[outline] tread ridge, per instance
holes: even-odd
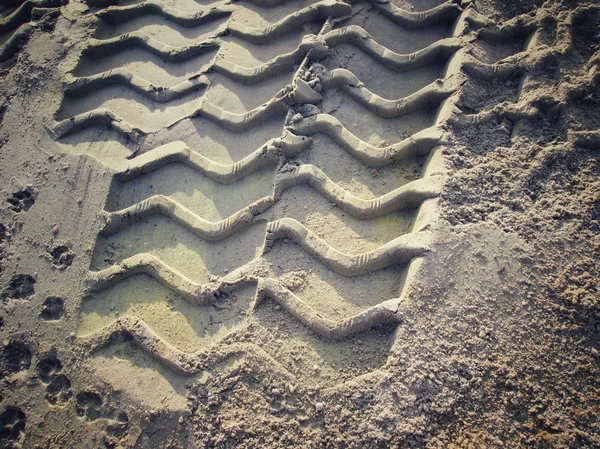
[[[405,264],[415,257],[419,256],[428,251],[431,235],[425,232],[407,234],[399,237],[374,250],[360,254],[352,255],[345,254],[335,249],[295,219],[291,218],[283,218],[268,224],[263,253],[269,252],[275,240],[289,239],[301,246],[310,255],[323,263],[335,272],[343,276],[357,276],[381,269],[391,265]]]
[[[154,195],[130,207],[114,212],[105,212],[105,225],[100,234],[112,235],[126,227],[141,220],[146,217],[159,214],[168,217],[191,232],[205,240],[213,242],[224,239],[248,227],[252,222],[255,216],[260,214],[273,205],[275,201],[273,197],[264,197],[243,208],[221,221],[211,222],[197,215],[174,200],[163,195]]]
[[[115,53],[124,49],[137,46],[171,62],[179,62],[220,49],[221,42],[218,38],[214,37],[188,45],[176,47],[163,43],[155,39],[140,31],[133,31],[108,39],[90,39],[89,45],[84,49],[83,53],[93,58],[101,58]]]
[[[372,92],[350,71],[346,69],[335,69],[318,77],[324,88],[341,88],[342,91],[377,115],[383,118],[394,118],[426,108],[432,105],[438,105],[457,90],[458,84],[454,79],[436,80],[418,91],[403,98],[392,100],[384,98]]]
[[[149,253],[140,253],[123,260],[103,270],[87,272],[86,285],[89,292],[98,292],[106,289],[130,277],[140,274],[147,274],[191,303],[198,305],[210,304],[221,295],[228,293],[240,287],[257,281],[259,275],[266,271],[264,259],[256,259],[236,269],[224,276],[205,284],[201,284],[194,282],[178,271],[169,266],[158,258]]]
[[[159,169],[171,163],[182,163],[215,181],[223,184],[227,184],[237,181],[270,163],[282,160],[282,158],[292,157],[307,148],[311,143],[311,139],[303,136],[297,136],[287,131],[283,136],[271,140],[246,157],[232,164],[221,164],[211,160],[192,150],[182,142],[173,142],[151,150],[131,160],[125,161],[115,174],[119,181],[128,181],[134,178]]]
[[[96,351],[108,345],[120,337],[126,335],[132,338],[136,345],[163,364],[180,373],[189,375],[198,373],[234,356],[242,355],[247,363],[258,372],[267,372],[271,375],[274,373],[283,379],[294,380],[294,376],[260,347],[251,343],[233,341],[226,345],[221,344],[218,342],[203,350],[193,353],[187,353],[176,348],[162,338],[141,319],[130,315],[126,315],[119,318],[107,326],[93,333],[79,337],[78,342],[91,351]]]
[[[375,147],[363,141],[353,134],[336,118],[327,114],[316,114],[318,115],[306,118],[289,126],[290,130],[296,134],[309,136],[318,133],[324,133],[339,144],[354,157],[369,166],[380,167],[409,157],[426,155],[436,145],[443,139],[444,131],[438,126],[434,126],[421,131],[398,143],[381,148]]]
[[[140,3],[123,6],[111,6],[99,12],[97,16],[110,25],[115,26],[126,22],[140,16],[157,14],[168,20],[185,27],[192,27],[202,25],[209,22],[230,14],[234,9],[229,1],[221,2],[218,6],[212,5],[197,12],[191,13],[171,7],[159,0],[146,0]]]
[[[307,23],[330,17],[334,18],[350,14],[352,10],[351,6],[345,3],[335,0],[319,0],[319,1],[286,16],[280,20],[268,26],[260,28],[250,27],[236,21],[231,21],[227,28],[230,34],[234,36],[255,44],[263,44],[268,43]]]
[[[362,220],[369,219],[399,210],[418,207],[424,200],[439,196],[441,189],[441,177],[435,176],[418,179],[379,197],[371,199],[362,199],[353,195],[332,181],[322,170],[315,166],[306,164],[295,167],[291,170],[280,172],[275,182],[275,198],[279,198],[285,190],[301,184],[307,184],[337,206],[354,217]]]
[[[113,69],[90,76],[84,77],[78,77],[71,81],[67,84],[65,94],[71,97],[83,96],[111,85],[120,84],[124,85],[159,103],[168,102],[182,97],[192,92],[208,87],[210,80],[202,73],[190,77],[186,80],[169,87],[156,86],[150,82],[136,75],[130,71],[122,67]]]
[[[259,122],[287,112],[287,108],[285,104],[289,92],[285,88],[266,103],[251,110],[243,113],[235,113],[226,111],[211,103],[205,98],[201,98],[199,106],[194,112],[167,125],[169,127],[186,119],[202,116],[233,132],[241,132],[247,130]],[[138,128],[119,117],[107,108],[98,108],[49,124],[48,128],[57,139],[80,129],[102,125],[115,129],[120,133],[135,140],[143,135],[152,134]]]
[[[430,9],[419,12],[413,12],[402,9],[390,3],[382,3],[375,1],[372,2],[374,8],[384,16],[392,20],[397,24],[409,30],[414,30],[454,20],[463,12],[462,8],[451,0]]]
[[[421,50],[407,54],[399,54],[394,52],[382,45],[376,42],[364,28],[356,25],[351,25],[346,27],[341,28],[331,31],[323,36],[323,39],[328,46],[333,47],[345,43],[351,43],[359,48],[378,62],[391,70],[398,72],[402,72],[412,70],[438,62],[444,61],[454,53],[465,45],[465,39],[456,37],[445,38],[437,41]]]
[[[290,314],[314,332],[327,339],[334,340],[340,340],[378,325],[393,323],[398,324],[401,320],[397,312],[398,308],[398,299],[392,299],[371,307],[348,318],[336,320],[323,316],[282,285],[278,280],[271,278],[260,278],[257,285],[256,304],[258,304],[267,297],[272,299]]]

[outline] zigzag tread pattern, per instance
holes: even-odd
[[[276,246],[282,251],[290,243],[342,278],[360,276],[390,267],[407,265],[430,252],[433,233],[420,229],[400,235],[371,251],[346,253],[347,247],[339,249],[316,234],[309,225],[287,216],[265,217],[287,194],[304,184],[344,212],[364,222],[399,211],[416,211],[441,194],[444,178],[441,174],[427,175],[369,199],[356,195],[331,178],[322,167],[296,159],[306,151],[319,151],[314,139],[322,133],[361,165],[384,168],[414,158],[427,158],[446,142],[446,125],[458,123],[462,116],[456,112],[455,101],[467,76],[483,79],[509,77],[529,68],[528,62],[519,55],[488,65],[465,53],[477,33],[490,39],[522,32],[531,24],[509,24],[496,31],[480,16],[450,1],[424,12],[408,12],[388,3],[373,2],[374,10],[400,27],[413,30],[455,21],[453,34],[411,53],[400,54],[377,42],[364,28],[356,25],[337,26],[353,13],[353,5],[335,0],[322,0],[290,14],[266,27],[252,27],[233,20],[233,13],[244,6],[226,1],[194,13],[176,10],[157,0],[146,0],[135,5],[109,7],[97,13],[98,18],[116,28],[140,15],[154,14],[180,26],[194,28],[227,16],[229,21],[206,40],[176,48],[136,30],[113,38],[92,40],[82,54],[102,59],[125,49],[134,48],[157,55],[168,65],[214,52],[218,53],[208,65],[187,79],[171,86],[161,86],[124,67],[65,80],[65,95],[71,98],[92,96],[107,86],[118,84],[142,94],[152,102],[169,103],[198,91],[202,93],[194,112],[181,120],[207,119],[231,134],[258,129],[271,117],[286,117],[280,138],[273,136],[264,145],[233,163],[220,163],[205,155],[203,147],[193,148],[181,141],[168,142],[121,163],[114,171],[114,177],[124,186],[151,173],[158,174],[171,164],[182,164],[217,183],[234,185],[268,165],[275,167],[272,193],[246,206],[221,221],[212,222],[202,217],[202,211],[195,211],[160,193],[115,211],[102,213],[104,224],[101,235],[112,236],[152,215],[162,214],[205,241],[238,240],[243,229],[268,220],[261,255],[225,275],[202,284],[185,275],[150,252],[133,255],[103,269],[88,273],[89,292],[101,292],[139,274],[150,276],[195,306],[209,305],[221,297],[250,284],[256,291],[249,313],[255,312],[269,298],[311,331],[327,340],[342,340],[376,326],[402,322],[403,292],[341,319],[317,310],[273,275],[265,257]],[[92,351],[111,343],[116,337],[128,335],[143,349],[173,369],[187,374],[199,372],[221,357],[242,353],[269,366],[280,366],[264,350],[249,343],[240,343],[232,333],[213,346],[194,353],[183,353],[154,332],[140,317],[122,316],[107,326],[79,339]],[[434,123],[400,141],[378,146],[365,142],[333,114],[321,111],[296,117],[303,104],[319,108],[326,96],[335,91],[348,97],[380,120],[389,120],[425,110],[438,110]],[[360,79],[348,68],[325,69],[330,52],[344,43],[353,46],[367,58],[400,76],[425,66],[459,60],[460,68],[402,98],[385,98],[369,88],[370,79]],[[215,74],[240,84],[267,83],[274,75],[293,71],[291,82],[263,105],[243,113],[233,113],[210,102],[206,97]],[[295,49],[254,67],[247,67],[218,54],[225,41],[232,38],[255,45],[266,45],[309,23],[323,25],[318,35],[305,35]],[[47,126],[57,140],[88,127],[108,127],[142,142],[151,132],[121,119],[117,110],[99,108],[70,117],[59,118]],[[276,7],[285,2],[278,0],[253,1],[260,7]],[[165,129],[177,125],[169,121]]]

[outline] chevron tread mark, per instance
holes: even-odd
[[[84,303],[79,340],[92,353],[125,336],[168,368],[181,373],[196,373],[230,357],[249,357],[284,375],[308,379],[279,350],[269,333],[282,325],[291,330],[288,340],[300,341],[307,348],[306,359],[337,351],[346,354],[357,335],[369,341],[372,354],[368,362],[346,365],[355,376],[384,364],[390,331],[402,323],[405,297],[413,262],[429,255],[433,238],[420,216],[443,191],[444,173],[428,168],[433,156],[446,141],[447,118],[458,123],[464,116],[445,112],[455,101],[468,75],[482,79],[514,75],[527,68],[518,53],[497,61],[483,61],[474,54],[460,56],[461,70],[452,72],[450,61],[474,46],[475,35],[463,26],[467,13],[453,1],[423,12],[408,12],[388,3],[350,3],[333,0],[290,2],[281,1],[219,2],[186,10],[155,0],[98,9],[98,30],[84,48],[77,68],[65,79],[65,101],[47,128],[65,146],[76,137],[100,136],[99,148],[115,141],[128,157],[105,159],[115,178],[104,210],[99,214],[100,230],[87,282],[89,296]],[[481,40],[493,41],[512,29],[493,32],[480,16],[471,16],[472,28],[481,29]],[[335,384],[343,367],[333,368],[335,356],[321,360],[330,367],[325,382]],[[111,307],[120,310],[118,319],[111,315]]]

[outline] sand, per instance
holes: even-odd
[[[599,95],[600,7],[593,2],[500,0],[355,2],[290,0],[207,1],[191,0],[10,0],[0,11],[0,445],[7,448],[389,448],[600,447],[599,409],[600,169]]]

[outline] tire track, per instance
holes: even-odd
[[[166,142],[116,166],[114,177],[123,184],[173,164],[182,164],[220,184],[233,184],[265,167],[273,167],[273,192],[220,221],[211,222],[167,196],[155,194],[129,207],[103,213],[106,224],[100,234],[113,235],[153,215],[163,215],[207,241],[231,240],[243,246],[240,232],[255,222],[267,222],[262,254],[224,276],[217,276],[201,284],[151,253],[138,253],[102,270],[89,272],[88,285],[90,292],[103,291],[139,274],[150,276],[191,303],[202,307],[247,285],[257,286],[250,316],[269,299],[317,335],[329,340],[342,340],[376,326],[401,323],[403,301],[419,274],[419,264],[433,246],[437,203],[444,181],[440,152],[446,142],[446,124],[456,122],[455,106],[466,76],[514,76],[527,65],[519,54],[491,65],[467,56],[464,50],[474,43],[473,28],[481,28],[478,38],[501,39],[508,35],[525,33],[532,25],[520,23],[503,27],[494,33],[482,19],[449,1],[426,12],[410,13],[389,4],[372,3],[374,10],[397,25],[412,30],[456,21],[452,34],[409,54],[395,52],[377,42],[363,27],[352,25],[335,28],[355,11],[349,4],[325,0],[294,12],[266,27],[255,27],[231,20],[212,38],[184,47],[171,47],[141,32],[131,32],[115,38],[92,41],[85,54],[97,57],[136,46],[171,63],[216,51],[227,37],[264,45],[313,21],[324,24],[319,35],[305,35],[297,48],[250,69],[217,55],[209,65],[189,79],[169,87],[158,87],[123,67],[68,81],[66,91],[69,96],[89,96],[107,86],[120,83],[158,103],[167,103],[196,91],[204,91],[195,112],[165,126],[168,130],[181,121],[201,117],[217,124],[229,133],[240,133],[260,127],[271,117],[286,117],[281,137],[275,137],[243,158],[231,164],[219,163],[181,141]],[[295,292],[277,275],[267,255],[276,244],[282,254],[290,242],[331,271],[347,279],[386,269],[406,269],[407,279],[395,297],[377,298],[377,303],[344,317],[315,308],[302,292]],[[413,229],[370,251],[352,254],[348,245],[338,249],[325,241],[324,230],[287,216],[285,206],[273,211],[286,191],[294,201],[302,201],[302,184],[310,187],[332,204],[362,222],[365,229],[374,225],[374,218],[400,211],[413,211]],[[183,353],[153,331],[141,318],[128,315],[79,340],[92,351],[111,343],[115,337],[127,335],[151,355],[177,371],[194,374],[214,362],[216,354],[242,353],[260,360],[267,366],[279,366],[263,349],[235,340],[235,332],[197,353]],[[332,180],[319,166],[303,163],[299,158],[315,147],[315,135],[324,134],[363,165],[381,167],[421,158],[425,166],[419,179],[390,188],[384,195],[366,199]],[[341,44],[350,44],[376,64],[402,75],[429,65],[447,63],[445,76],[402,98],[388,99],[369,89],[369,79],[360,80],[352,71],[342,67],[326,70],[323,62]],[[360,139],[329,111],[322,110],[325,99],[339,92],[365,108],[374,120],[384,121],[424,111],[431,114],[432,124],[395,143],[376,146]],[[244,84],[268,82],[274,75],[295,69],[291,82],[266,103],[244,113],[233,113],[205,99],[211,88],[211,72]],[[155,14],[183,27],[196,27],[232,13],[238,6],[228,1],[196,13],[183,13],[154,0],[135,5],[105,9],[98,16],[115,27],[139,15]],[[57,139],[90,126],[107,126],[142,144],[153,131],[141,129],[119,118],[115,112],[100,108],[51,124],[50,128]],[[252,1],[261,7],[282,5],[281,1]]]
[[[486,19],[474,14],[469,19],[469,23],[473,26],[479,28],[477,35],[480,40],[494,42],[502,42],[509,39],[521,39],[524,43],[521,51],[491,64],[480,61],[470,55],[465,55],[462,68],[472,79],[485,81],[515,78],[519,79],[519,97],[525,83],[527,84],[528,74],[548,64],[556,50],[548,45],[543,51],[539,51],[539,47],[543,48],[545,44],[542,31],[541,18],[531,17],[518,17],[500,26],[496,26],[490,23]],[[523,120],[530,120],[543,114],[544,104],[536,98],[525,101],[519,101],[515,104],[507,103],[501,103],[489,109],[473,114],[453,114],[448,120],[453,126],[461,127],[479,124],[496,117],[507,119],[515,124]],[[568,50],[569,46],[563,42],[570,39],[570,32],[567,25],[562,24],[557,31],[557,41],[563,41],[558,47]]]

